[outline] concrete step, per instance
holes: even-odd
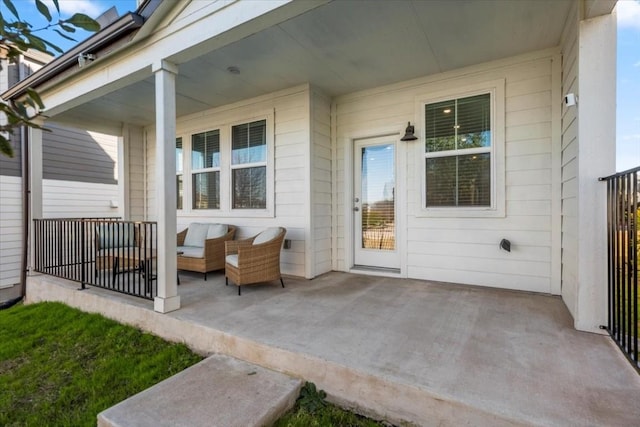
[[[98,427],[148,427],[170,426],[245,427],[270,425],[293,406],[301,388],[303,381],[223,355],[213,355],[180,373],[148,389],[137,394],[98,414]]]

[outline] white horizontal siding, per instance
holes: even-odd
[[[416,216],[412,213],[421,211],[421,159],[416,159],[415,143],[401,143],[397,156],[404,156],[406,181],[398,183],[398,193],[406,195],[407,205],[399,207],[399,215],[405,215],[407,241],[399,242],[406,254],[402,268],[407,277],[551,293],[552,213],[552,57],[555,51],[551,50],[500,62],[500,67],[490,62],[483,70],[466,73],[462,70],[429,77],[347,96],[337,99],[337,175],[336,190],[338,203],[336,263],[341,271],[352,267],[344,263],[350,237],[345,235],[345,226],[351,219],[345,217],[345,191],[351,178],[351,165],[346,164],[345,154],[353,136],[375,136],[377,131],[388,129],[403,131],[408,121],[417,123],[417,133],[421,133],[419,102],[430,94],[450,89],[453,94],[458,87],[477,85],[500,79],[505,81],[505,199],[506,214],[504,218],[432,218]],[[503,237],[512,241],[512,253],[500,251],[498,244]]]
[[[128,198],[130,220],[147,220],[147,214],[145,210],[146,204],[145,193],[146,195],[146,182],[145,175],[146,169],[145,142],[142,128],[132,127],[128,129],[128,135],[125,136],[125,144],[128,144],[128,159],[124,159],[128,162],[129,180],[128,184],[129,188],[129,193],[124,196]]]
[[[104,217],[113,217],[118,216],[118,208],[111,208],[111,201],[118,201],[118,185],[88,183],[73,181],[43,180],[43,217],[48,218]]]
[[[19,283],[20,279],[21,254],[22,242],[22,179],[19,177],[15,177],[0,175],[0,289],[10,287]]]
[[[562,298],[575,319],[576,312],[578,281],[578,192],[578,126],[577,109],[563,107],[562,124],[562,262]],[[562,93],[579,93],[577,76],[578,72],[578,28],[579,14],[578,5],[574,4],[562,36],[562,42],[561,47],[563,55]]]
[[[128,190],[124,194],[125,201],[128,205],[128,220],[137,221],[143,221],[147,219],[145,193],[146,195],[146,182],[145,178],[146,168],[146,162],[145,149],[146,145],[143,128],[133,126],[128,126],[124,131],[124,142],[123,146],[125,153],[123,159],[126,164],[123,170],[128,174],[126,178]]]
[[[312,261],[314,269],[311,276],[315,276],[330,271],[332,267],[331,235],[332,231],[332,209],[331,156],[331,133],[330,100],[314,90],[312,97],[312,150],[311,157],[312,177],[311,200],[312,206],[311,213],[312,217],[313,253]]]
[[[178,213],[178,231],[182,230],[192,222],[215,222],[231,224],[237,227],[236,239],[250,237],[270,226],[281,226],[287,229],[286,238],[292,241],[291,248],[281,251],[281,268],[283,273],[298,276],[306,276],[307,241],[312,234],[306,235],[310,223],[309,208],[309,165],[310,129],[309,104],[310,90],[308,86],[304,85],[252,99],[178,118],[176,125],[176,135],[188,139],[191,134],[213,129],[219,125],[226,125],[259,116],[269,112],[274,118],[274,208],[273,217],[243,216],[237,212],[225,214],[214,210],[202,212],[196,210]],[[147,136],[147,164],[146,179],[147,217],[151,220],[155,220],[155,129],[151,127],[145,129]],[[229,141],[221,141],[221,144],[229,144]],[[130,176],[133,187],[134,176]]]

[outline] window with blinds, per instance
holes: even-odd
[[[273,175],[272,146],[274,138],[273,133],[273,115],[268,113],[260,116],[231,123],[218,123],[212,128],[176,138],[176,171],[177,207],[186,213],[197,210],[217,210],[220,215],[237,215],[262,217],[272,215],[273,209]]]
[[[191,148],[192,190],[192,209],[220,209],[220,130],[213,130],[192,135]]]
[[[177,197],[176,204],[178,210],[183,209],[183,155],[183,142],[181,137],[176,138],[176,193]]]
[[[426,207],[491,207],[491,164],[492,160],[491,95],[487,93],[478,95],[433,103],[425,105],[425,119]]]
[[[232,209],[266,209],[267,173],[267,153],[266,130],[266,119],[253,122],[232,126],[232,151],[231,162],[232,184]]]

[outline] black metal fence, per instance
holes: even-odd
[[[152,300],[156,295],[156,268],[157,226],[155,222],[143,222],[121,221],[116,218],[62,218],[60,219],[34,219],[34,230],[35,246],[34,261],[35,271],[81,283],[82,290],[89,285]]]
[[[640,316],[638,308],[640,298],[638,286],[638,261],[640,257],[640,238],[638,224],[640,220],[640,167],[600,179],[607,182],[608,244],[608,296],[609,304],[608,331],[636,369],[640,369],[640,363],[638,357],[638,331],[640,327]]]

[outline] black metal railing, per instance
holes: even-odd
[[[155,222],[144,222],[122,221],[116,218],[62,218],[60,219],[34,219],[34,232],[35,242],[34,263],[35,271],[81,283],[82,290],[90,285],[152,300],[156,295],[156,268],[157,226]]]
[[[640,167],[599,179],[607,182],[608,246],[608,305],[609,311],[607,328],[611,336],[622,350],[635,368],[640,370],[640,363],[638,357],[638,331],[640,327],[640,316],[638,309],[640,296],[638,286],[638,261],[640,257],[640,240],[638,224],[640,220]]]

